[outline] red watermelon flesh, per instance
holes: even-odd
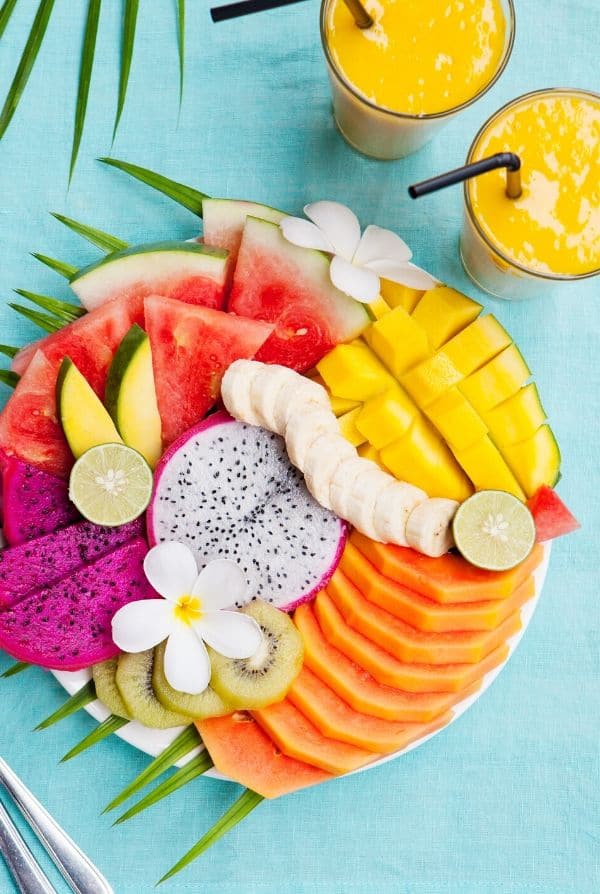
[[[329,276],[329,258],[320,252],[293,245],[285,240],[277,224],[249,217],[244,228],[228,309],[239,315],[276,324],[276,329],[255,358],[264,362],[281,364],[300,371],[309,369],[337,344],[357,337],[370,321],[364,306],[345,295],[334,287]]]
[[[150,339],[158,405],[162,423],[163,440],[166,446],[199,421],[218,400],[222,375],[234,360],[252,358],[275,328],[270,324],[244,319],[224,312],[187,304],[159,296],[151,296],[145,300],[145,329]]]
[[[533,516],[536,528],[536,539],[541,542],[548,541],[573,532],[581,527],[579,523],[553,489],[543,484],[527,504]]]

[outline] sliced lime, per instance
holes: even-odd
[[[489,490],[481,490],[470,497],[458,508],[453,521],[453,533],[456,547],[466,560],[478,567],[489,570],[498,571],[507,570],[516,566],[524,560],[532,550],[535,540],[535,527],[533,518],[527,506],[514,496],[503,491]]]
[[[117,526],[131,521],[141,515],[147,507],[151,497],[153,483],[152,472],[145,459],[135,450],[122,444],[113,443],[92,447],[79,458],[71,470],[69,493],[70,499],[85,518],[98,525]]]

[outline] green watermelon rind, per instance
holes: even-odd
[[[189,253],[203,256],[210,263],[211,258],[216,262],[225,262],[228,254],[226,250],[210,247],[197,242],[175,241],[164,241],[162,242],[150,243],[132,247],[108,254],[99,260],[77,271],[69,280],[72,285],[87,276],[100,269],[129,257],[133,257],[150,253],[179,252]]]

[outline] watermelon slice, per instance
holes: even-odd
[[[286,241],[276,224],[249,216],[244,228],[228,309],[236,314],[276,324],[276,328],[255,359],[284,365],[300,371],[309,369],[337,344],[357,337],[369,322],[366,308],[335,288],[329,278],[329,259],[321,252],[296,246]]]
[[[217,309],[224,306],[225,295],[227,251],[192,242],[164,242],[133,247],[108,255],[96,263],[77,272],[71,281],[71,287],[85,308],[90,311],[118,296],[134,296],[140,299],[153,294],[161,294],[190,304],[201,305]]]
[[[252,358],[275,328],[270,324],[240,318],[235,315],[187,304],[160,296],[150,296],[145,301],[145,329],[150,339],[158,405],[162,423],[163,440],[166,446],[199,421],[218,400],[221,380],[225,371],[235,359]]]
[[[245,223],[248,216],[254,217],[278,224],[286,215],[282,212],[265,205],[242,200],[220,199],[204,199],[202,204],[203,218],[203,237],[205,244],[225,249],[229,252],[228,264],[233,267],[237,259]]]
[[[579,523],[553,489],[543,484],[537,491],[527,504],[533,516],[536,528],[536,539],[541,542],[548,541],[573,532],[581,527]]]

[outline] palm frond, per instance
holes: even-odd
[[[19,380],[19,376],[15,372],[11,370],[0,369],[0,382],[10,388],[15,388]]]
[[[15,293],[37,305],[50,314],[64,321],[65,324],[72,322],[82,316],[86,313],[85,309],[79,306],[68,303],[52,297],[33,292],[23,289],[14,289]]]
[[[12,119],[29,78],[41,46],[54,5],[55,0],[41,0],[26,44],[13,80],[0,113],[0,139],[2,138]]]
[[[183,96],[185,57],[185,0],[177,0],[177,20],[179,67],[179,102],[181,107]]]
[[[51,212],[52,216],[72,231],[103,251],[109,253],[127,248],[128,243],[113,235],[101,230],[97,229],[56,212]]]
[[[70,716],[92,702],[97,698],[93,680],[89,680],[82,688],[72,695],[69,699],[47,718],[39,723],[35,728],[36,731],[45,729]]]
[[[146,786],[176,763],[175,762],[203,743],[195,727],[191,725],[183,730],[169,746],[165,749],[115,798],[107,806],[103,812],[109,812],[117,807],[138,791]]]
[[[32,666],[25,662],[16,662],[10,667],[6,670],[0,675],[4,679],[9,678],[16,675]]]
[[[165,195],[192,212],[198,216],[202,217],[202,201],[210,196],[189,186],[180,183],[148,169],[121,160],[108,157],[102,157],[97,160],[123,172],[142,182]]]
[[[238,799],[200,840],[158,881],[159,885],[182,870],[209,848],[243,819],[264,800],[263,796],[247,788]]]
[[[53,316],[41,313],[25,306],[9,302],[9,306],[19,314],[47,332],[53,333],[61,329],[65,325],[63,321]]]
[[[185,785],[204,773],[213,766],[213,762],[208,752],[204,751],[178,770],[171,776],[165,780],[117,819],[113,825],[118,825],[124,822],[177,791]]]
[[[8,345],[0,344],[0,353],[12,359],[19,352],[20,348]]]
[[[135,37],[139,4],[139,0],[124,0],[123,34],[122,39],[121,62],[119,85],[118,102],[113,134],[114,141],[124,107],[129,80]]]
[[[69,172],[69,183],[73,175],[78,155],[84,127],[92,72],[94,60],[99,19],[101,7],[101,0],[89,0],[81,58],[75,116],[72,148]]]
[[[0,10],[0,38],[1,38],[7,26],[16,5],[16,0],[5,0],[5,2]]]
[[[39,253],[33,253],[32,256],[61,276],[69,280],[78,272],[78,268],[72,265]]]
[[[128,723],[129,721],[121,717],[115,715],[111,715],[97,726],[76,745],[65,754],[61,759],[61,763],[66,762],[108,737]]]

